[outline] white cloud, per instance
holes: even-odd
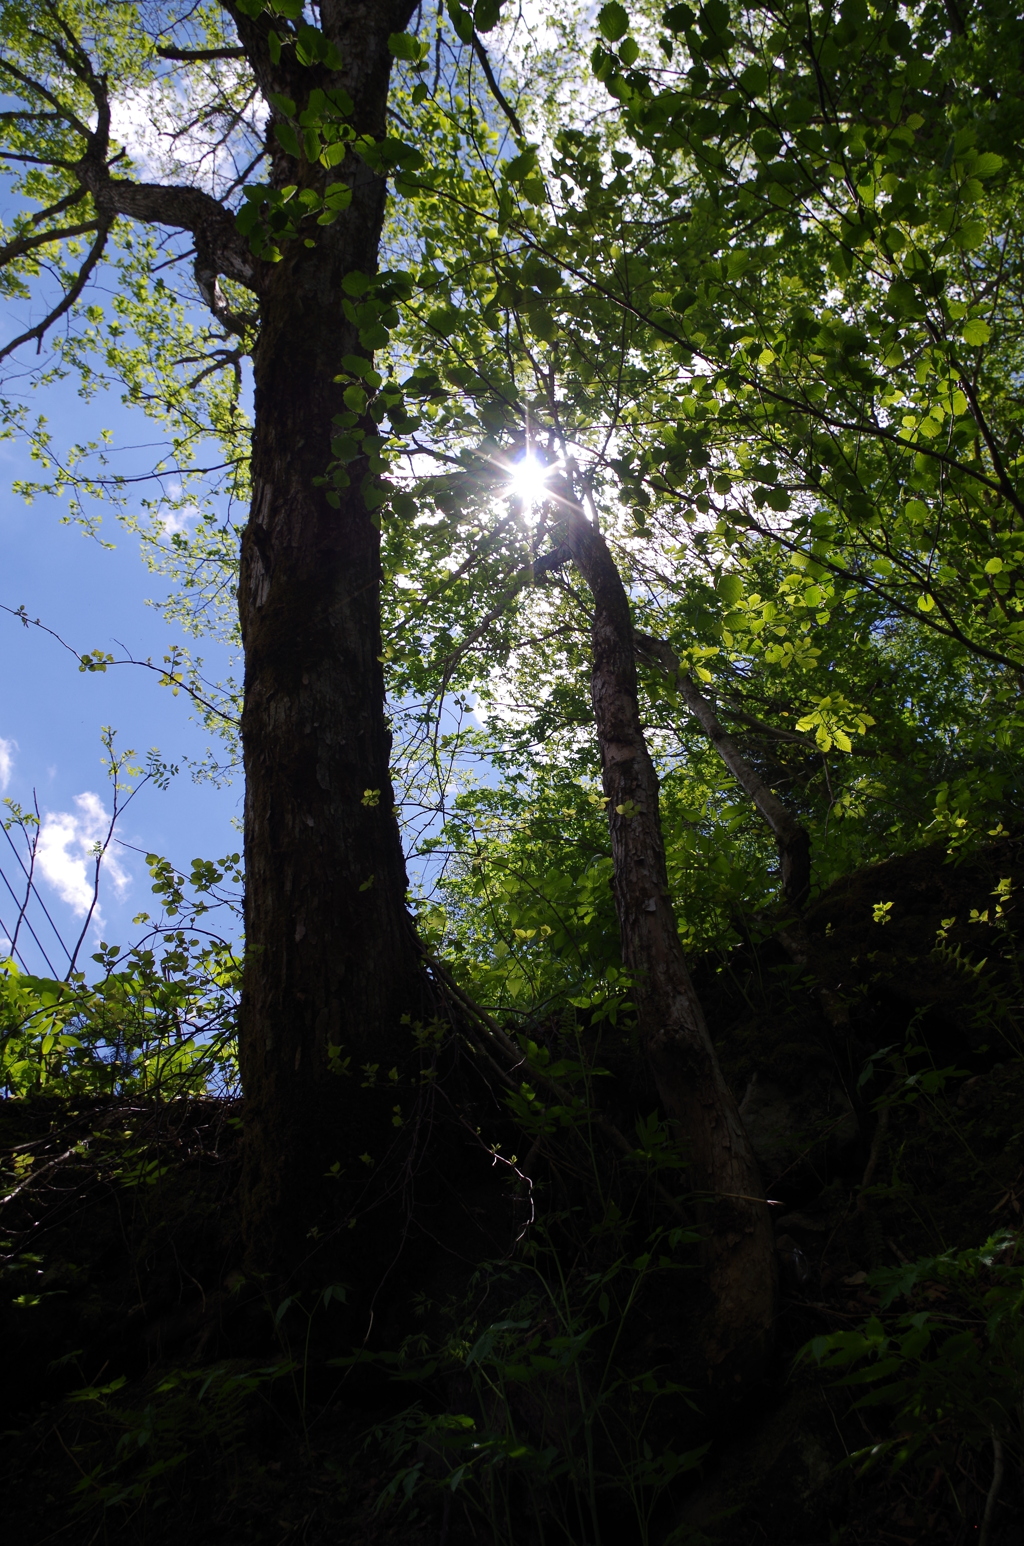
[[[61,898],[80,917],[86,914],[92,902],[95,873],[95,848],[105,839],[111,819],[98,795],[88,791],[73,797],[78,813],[62,812],[46,812],[41,825],[37,858],[38,868]],[[130,877],[109,849],[102,868],[104,879],[113,886],[118,896],[122,895],[130,884]],[[101,920],[98,910],[94,920],[100,925]]]
[[[17,748],[16,742],[11,739],[0,738],[0,795],[5,792],[9,784],[13,767],[14,753]]]
[[[182,507],[170,510],[163,518],[163,526],[165,534],[170,535],[189,532],[192,524],[198,519],[200,512],[198,507],[194,504],[187,504]]]

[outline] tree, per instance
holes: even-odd
[[[690,1152],[692,1184],[706,1197],[704,1262],[713,1311],[704,1330],[705,1349],[712,1368],[727,1361],[738,1378],[740,1363],[748,1378],[770,1347],[776,1303],[776,1271],[773,1234],[756,1161],[735,1100],[726,1083],[686,961],[669,892],[657,777],[641,724],[636,676],[636,643],[627,593],[602,532],[588,521],[569,484],[555,486],[556,524],[564,531],[564,543],[590,591],[593,603],[591,692],[612,848],[615,897],[624,966],[633,974],[638,1028],[643,1047],[655,1075],[662,1104]]]
[[[64,288],[42,328],[77,317],[58,359],[87,373],[87,350],[100,343],[139,401],[150,392],[198,474],[204,440],[220,439],[231,497],[252,502],[239,573],[246,664],[247,940],[240,1050],[248,1105],[247,1226],[253,1263],[299,1279],[320,1235],[342,1232],[346,1277],[375,1288],[410,1222],[401,1189],[420,1163],[437,985],[446,980],[501,1065],[479,1063],[520,1108],[545,1090],[571,1118],[577,1106],[509,1022],[557,1042],[562,1015],[595,1042],[604,1018],[630,1021],[703,1206],[708,1362],[754,1376],[771,1333],[774,1247],[756,1167],[686,960],[708,949],[724,970],[737,943],[774,935],[817,980],[836,1069],[865,1128],[864,1050],[843,1034],[846,1006],[793,921],[812,890],[897,848],[1002,831],[1020,791],[1021,546],[1020,419],[1013,367],[1020,323],[1019,188],[1002,139],[1018,143],[1016,87],[1002,69],[1018,22],[982,6],[970,37],[939,7],[777,8],[602,6],[592,68],[604,95],[571,122],[553,124],[499,87],[479,35],[499,14],[495,4],[447,8],[465,54],[433,93],[417,75],[430,53],[406,6],[211,4],[174,32],[134,7],[61,8],[5,5],[5,71],[22,104],[2,121],[27,200],[4,251],[8,287],[35,285],[40,254],[56,262]],[[416,720],[451,862],[420,936],[450,963],[427,974],[406,910],[384,708],[385,669],[397,722]],[[165,92],[178,138],[214,121],[235,162],[214,161],[210,193],[184,177],[123,176],[114,136],[119,102]],[[176,561],[234,580],[238,556],[213,522],[175,545]],[[443,762],[476,748],[499,776],[448,803]],[[119,318],[104,330],[86,287],[110,254],[120,267]],[[442,705],[476,692],[492,711],[490,732],[448,733]],[[531,454],[558,466],[533,501],[508,499],[509,479]],[[161,274],[186,261],[215,323],[199,325]],[[256,359],[252,467],[235,375],[248,351]],[[388,246],[409,270],[377,274],[387,172],[394,175]],[[410,67],[388,110],[411,144],[385,122],[391,57]],[[395,373],[415,362],[402,386],[376,368],[390,339]],[[466,84],[479,65],[490,100],[485,111]],[[635,1159],[631,1135],[594,1124]]]
[[[246,957],[239,1036],[248,1115],[246,1225],[253,1261],[281,1273],[309,1253],[308,1232],[323,1223],[331,1163],[380,1148],[384,1099],[330,1073],[332,1056],[390,1064],[408,1056],[410,1035],[401,1021],[421,1008],[420,958],[405,909],[406,875],[393,808],[381,665],[379,532],[373,509],[373,422],[360,419],[365,438],[349,483],[328,501],[323,486],[338,414],[345,415],[345,357],[369,372],[381,324],[354,309],[351,286],[374,278],[385,199],[385,177],[355,150],[383,140],[391,60],[387,39],[403,30],[412,4],[324,3],[314,28],[298,4],[231,3],[192,10],[183,24],[163,6],[64,5],[54,0],[41,6],[4,5],[2,76],[14,105],[4,115],[5,159],[24,201],[3,251],[8,287],[23,286],[42,253],[64,254],[64,290],[42,323],[7,344],[5,353],[42,337],[75,306],[114,242],[131,246],[130,226],[187,233],[196,288],[215,319],[202,339],[213,372],[231,344],[254,357],[255,385],[250,514],[242,548],[239,600],[246,665],[242,736],[246,781]],[[194,122],[218,120],[225,145],[247,140],[246,105],[257,96],[268,108],[246,166],[217,197],[194,182],[151,182],[125,172],[111,117],[126,92],[155,93],[166,85],[195,103]],[[149,246],[149,305],[161,303]],[[84,237],[90,246],[76,263],[74,244]]]
[[[78,303],[111,242],[133,243],[124,222],[188,233],[196,287],[218,326],[185,361],[203,365],[195,384],[254,357],[254,439],[246,489],[237,402],[205,420],[234,451],[235,491],[251,498],[239,569],[239,609],[246,668],[241,733],[246,782],[246,949],[239,1034],[247,1114],[246,1227],[252,1261],[281,1273],[300,1262],[327,1223],[355,1222],[364,1188],[353,1166],[377,1163],[403,1113],[372,1075],[357,1085],[352,1064],[404,1077],[417,1052],[409,1027],[426,1004],[420,953],[404,907],[405,871],[393,809],[381,672],[379,507],[386,501],[378,426],[386,416],[399,433],[417,423],[372,365],[411,290],[407,277],[375,275],[389,169],[413,188],[423,152],[386,133],[385,115],[392,55],[422,62],[425,46],[403,32],[412,5],[321,4],[314,27],[297,0],[239,0],[191,13],[184,33],[161,7],[71,10],[49,0],[38,17],[18,3],[4,7],[5,74],[20,103],[6,118],[10,164],[26,166],[19,190],[45,207],[20,216],[5,254],[8,283],[16,288],[44,250],[73,258],[82,235],[92,243],[42,324],[10,342],[8,352],[43,336]],[[606,766],[625,958],[639,978],[645,1041],[682,1136],[695,1147],[698,1185],[716,1199],[713,1358],[769,1333],[773,1276],[766,1208],[756,1201],[756,1169],[692,991],[666,896],[655,778],[640,729],[626,596],[607,548],[583,544],[578,520],[567,541],[607,620],[594,633],[597,728]],[[119,99],[181,91],[192,114],[172,116],[178,138],[203,122],[223,121],[220,143],[235,152],[236,176],[212,172],[213,193],[191,181],[122,176],[113,124]],[[165,293],[151,246],[135,268],[134,332],[143,334]],[[631,723],[641,778],[630,796],[615,769],[616,697]],[[501,92],[468,12],[452,7],[454,30],[484,66],[488,87],[522,140],[521,125]],[[462,230],[446,231],[452,272],[472,259],[457,248],[479,224],[497,184],[488,166]],[[654,897],[660,945],[638,948],[633,915]],[[757,1257],[757,1270],[721,1242],[733,1237],[731,1215],[753,1210],[754,1225],[737,1236]],[[364,1280],[381,1272],[392,1224],[365,1253]],[[461,178],[459,126],[438,139],[456,179]],[[170,386],[166,360],[161,388],[171,415],[191,412]],[[615,807],[641,796],[646,816],[633,826]],[[499,8],[478,5],[480,27],[493,27]],[[257,97],[267,105],[266,124],[245,116]],[[528,145],[518,156],[524,176],[537,161]],[[411,381],[410,390],[430,393],[430,372]],[[79,339],[63,353],[82,365]],[[649,853],[636,868],[641,829]],[[753,1283],[750,1313],[736,1309]],[[451,228],[457,197],[440,217]],[[88,218],[61,224],[80,205]]]
[[[503,305],[537,354],[557,338],[535,383],[537,432],[557,423],[597,490],[629,507],[636,533],[615,532],[643,624],[704,683],[725,720],[762,758],[885,748],[887,788],[893,789],[908,704],[869,641],[898,637],[902,663],[927,658],[930,683],[959,676],[962,706],[940,711],[961,756],[974,729],[966,704],[985,694],[999,722],[1018,694],[1020,615],[1020,496],[1014,471],[1021,426],[1003,363],[1020,323],[1016,174],[1003,152],[1019,135],[1019,97],[1004,63],[1020,47],[1016,21],[997,6],[980,8],[969,36],[948,9],[924,5],[904,19],[885,6],[741,13],[726,7],[606,8],[599,13],[603,40],[593,58],[617,128],[554,134],[544,193],[526,192],[537,169],[516,167],[521,203],[505,212],[506,250],[486,254]],[[977,739],[981,768],[932,781],[936,822],[991,821],[1015,776],[1001,746],[995,764]],[[842,822],[826,820],[816,839],[816,879],[840,872],[849,859]],[[830,809],[864,809],[863,792],[880,790],[850,762],[849,802],[838,796],[836,764],[818,786]],[[479,371],[479,396],[499,397],[498,370]]]

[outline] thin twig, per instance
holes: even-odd
[[[150,659],[140,660],[127,652],[123,658],[103,660],[99,667],[89,665],[90,655],[80,653],[59,634],[39,619],[30,619],[23,607],[14,608],[0,602],[0,609],[21,621],[26,628],[35,627],[48,634],[77,659],[82,669],[105,669],[110,666],[133,665],[154,671],[185,693],[201,707],[226,723],[238,727],[240,721],[206,698],[194,688],[182,681],[173,681],[170,667],[154,664]]]
[[[543,1070],[530,1063],[521,1050],[506,1034],[492,1017],[457,984],[443,965],[420,944],[420,949],[431,970],[511,1062],[514,1068],[521,1067],[526,1069],[533,1080],[544,1086],[565,1106],[571,1107],[576,1103],[573,1094],[547,1075]],[[631,1158],[636,1158],[637,1149],[605,1115],[595,1108],[591,1108],[588,1115],[622,1153]],[[684,1221],[691,1222],[679,1203],[660,1182],[655,1182],[655,1189],[659,1198],[674,1215]]]

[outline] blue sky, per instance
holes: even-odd
[[[83,675],[74,658],[50,637],[0,612],[0,783],[3,795],[29,806],[35,789],[47,836],[47,872],[40,880],[41,894],[66,939],[80,929],[82,884],[89,872],[88,849],[102,809],[110,811],[110,792],[102,763],[101,726],[113,726],[121,746],[144,754],[156,746],[169,763],[201,758],[210,741],[206,731],[192,720],[189,699],[159,686],[156,674],[130,665]],[[61,520],[67,506],[49,497],[30,505],[10,489],[15,478],[38,475],[22,442],[2,441],[0,453],[0,603],[39,618],[80,651],[101,650],[159,660],[182,634],[146,603],[161,594],[162,580],[144,568],[137,543],[108,513],[101,532],[111,551]],[[131,917],[151,904],[143,851],[159,852],[185,868],[195,856],[214,858],[241,848],[241,834],[231,823],[241,814],[241,780],[225,790],[194,781],[185,767],[165,792],[150,785],[141,790],[123,817],[113,866],[101,889],[100,922],[92,935],[125,946],[133,936]],[[87,438],[103,425],[123,442],[152,440],[152,427],[110,393],[85,404],[70,381],[28,395],[33,409],[48,414],[57,447]],[[204,640],[200,648],[214,678],[227,673],[226,651]],[[0,881],[0,937],[11,924],[14,908],[9,891]],[[13,883],[18,872],[10,847],[0,838],[0,866]],[[28,939],[25,964],[46,970]],[[53,965],[62,958],[54,942]],[[36,918],[43,946],[48,939]]]

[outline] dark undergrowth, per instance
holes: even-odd
[[[699,966],[700,989],[772,1197],[783,1286],[774,1365],[764,1383],[733,1406],[702,1389],[692,1330],[700,1310],[693,1229],[665,1197],[685,1198],[685,1179],[624,1029],[551,1023],[541,1039],[570,1082],[638,1145],[632,1159],[613,1158],[579,1116],[539,1113],[524,1133],[496,1101],[492,1134],[502,1156],[476,1182],[471,1207],[511,1221],[503,1247],[486,1262],[418,1250],[415,1274],[399,1265],[377,1317],[350,1303],[341,1254],[321,1285],[277,1301],[244,1273],[235,1200],[241,1149],[240,1102],[117,1097],[8,1100],[1,1105],[5,1539],[15,1546],[67,1543],[274,1543],[462,1543],[563,1546],[714,1542],[726,1546],[1008,1545],[1021,1539],[1022,1260],[1018,1245],[1024,1189],[1024,998],[1020,973],[1019,847],[1008,840],[954,864],[932,849],[871,868],[834,887],[808,914],[806,936],[775,935]]]

